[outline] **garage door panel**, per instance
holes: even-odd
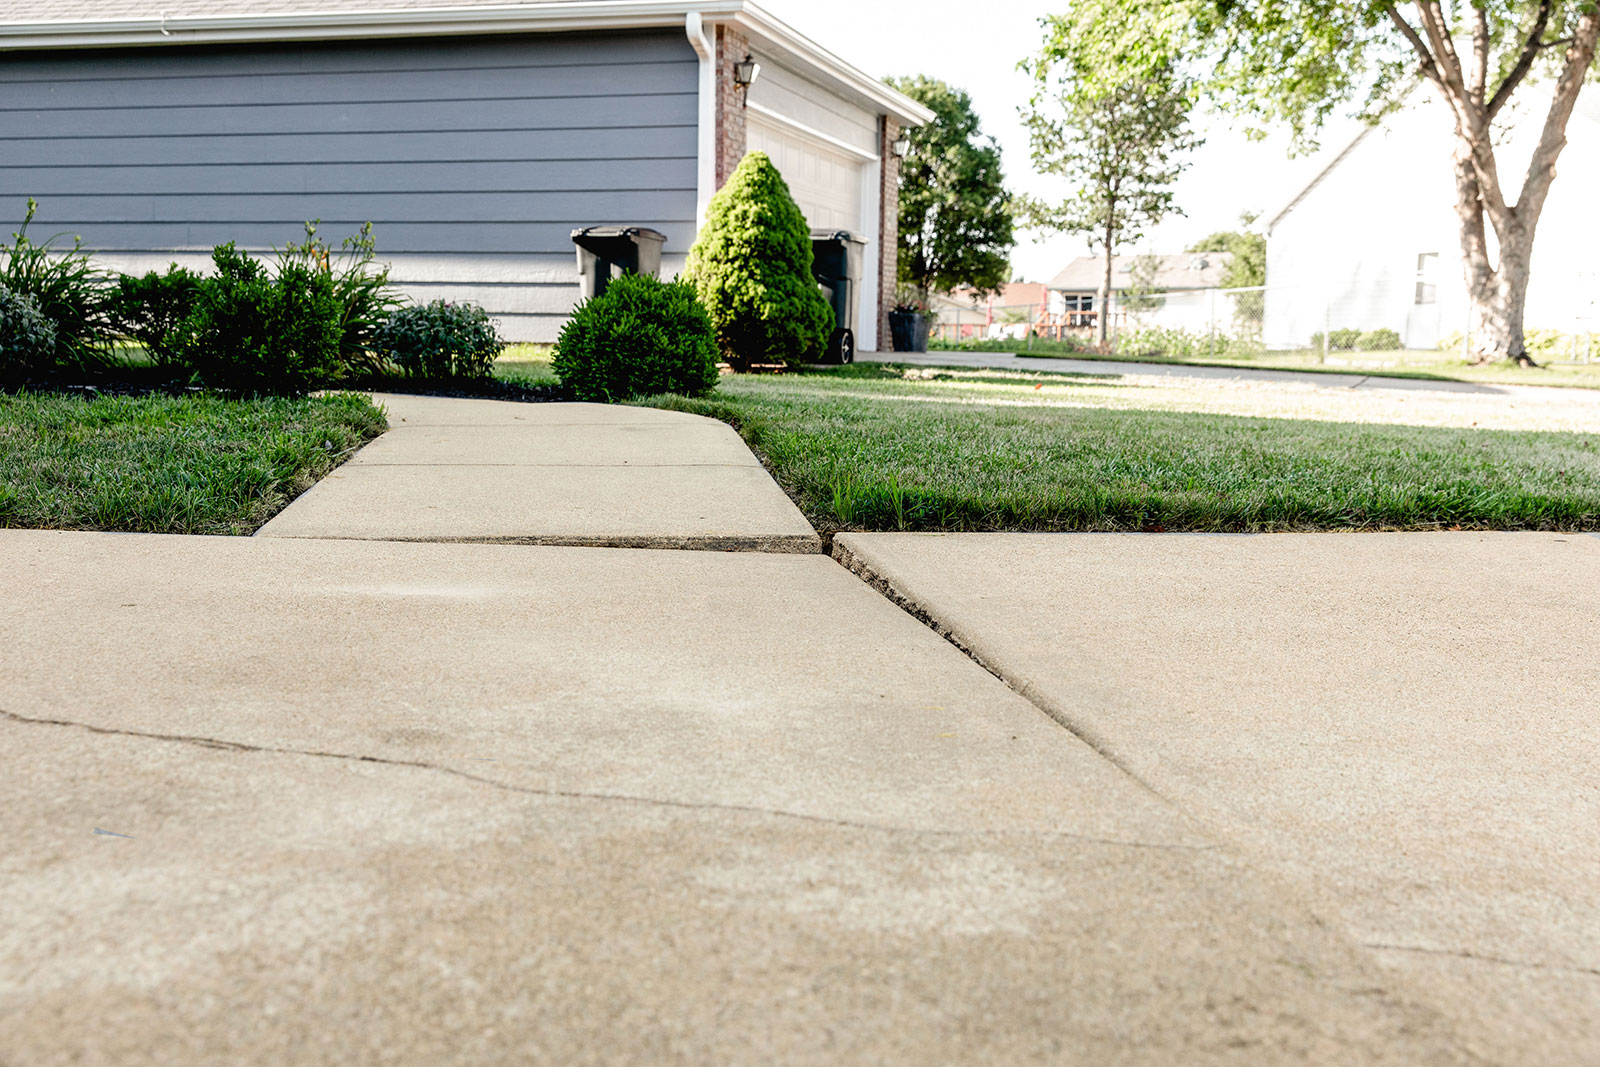
[[[751,117],[747,129],[747,145],[750,150],[765,152],[779,169],[811,227],[860,231],[863,225],[863,164],[823,145]]]

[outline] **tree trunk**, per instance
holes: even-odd
[[[1098,298],[1097,331],[1098,342],[1102,350],[1108,348],[1109,332],[1110,304],[1113,280],[1114,248],[1113,242],[1114,234],[1113,226],[1107,224],[1105,236],[1105,254],[1103,282]]]
[[[1476,364],[1510,359],[1526,367],[1535,365],[1525,349],[1524,314],[1530,271],[1528,248],[1502,249],[1499,268],[1477,288],[1469,288],[1470,308],[1469,323],[1470,327],[1469,360]],[[1532,244],[1524,237],[1518,244]]]

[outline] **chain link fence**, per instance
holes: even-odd
[[[1312,288],[1266,287],[1112,294],[1108,319],[1109,347],[1118,353],[1176,358],[1247,358],[1258,355],[1294,355],[1337,363],[1381,360],[1384,354],[1437,353],[1440,358],[1466,358],[1471,346],[1469,315],[1464,300],[1441,299],[1440,287],[1422,283],[1355,287],[1339,293]],[[1093,294],[1052,293],[1048,303],[940,309],[929,338],[941,347],[1003,348],[1024,352],[1040,340],[1090,348],[1097,346],[1100,313]],[[1600,363],[1600,287],[1579,285],[1577,291],[1595,294],[1588,299],[1545,307],[1533,299],[1528,306],[1526,340],[1530,355],[1540,363]]]

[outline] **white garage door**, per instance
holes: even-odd
[[[859,233],[863,226],[863,163],[821,143],[766,122],[751,113],[747,121],[747,146],[749,150],[766,152],[780,171],[812,229],[847,229]]]

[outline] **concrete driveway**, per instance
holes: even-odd
[[[1600,632],[1600,539],[1591,534],[1280,534],[1254,537],[1103,535],[843,535],[836,542],[841,557],[906,603],[1120,767],[1259,863],[1290,878],[1354,942],[1451,1020],[1452,1029],[1490,1062],[1576,1065],[1600,1062]]]
[[[0,531],[9,596],[0,605],[0,907],[0,1061],[11,1067],[328,1063],[349,1064],[1462,1064],[1478,1062],[1442,1017],[1304,899],[1301,886],[1253,862],[1084,744],[826,557],[281,539],[214,539]]]

